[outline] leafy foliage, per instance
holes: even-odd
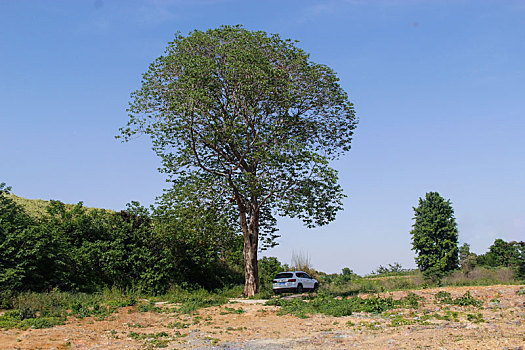
[[[224,26],[203,32],[196,30],[185,37],[179,34],[168,46],[164,55],[155,60],[143,76],[141,89],[133,93],[129,110],[131,119],[126,127],[120,130],[125,141],[138,134],[146,134],[151,137],[154,150],[162,158],[163,170],[175,183],[191,182],[203,203],[219,203],[228,212],[236,212],[244,237],[244,257],[247,294],[253,295],[258,289],[257,254],[259,241],[265,246],[272,246],[276,237],[276,214],[300,218],[310,227],[331,222],[342,205],[342,189],[337,183],[337,172],[328,166],[329,162],[350,149],[350,143],[357,123],[352,105],[338,83],[338,78],[330,68],[310,61],[308,55],[290,40],[282,40],[279,35],[248,31],[240,26]]]
[[[371,274],[373,275],[380,275],[384,276],[389,275],[399,275],[409,271],[406,269],[404,269],[400,263],[395,262],[392,264],[388,264],[388,267],[387,267],[380,265],[376,271]]]
[[[290,268],[286,265],[283,266],[277,258],[273,257],[262,257],[259,261],[259,272],[261,288],[262,291],[272,291],[272,282],[276,275],[280,272],[288,270]]]
[[[418,266],[426,278],[434,282],[439,280],[447,273],[457,268],[458,264],[458,232],[453,210],[450,200],[445,200],[436,192],[429,192],[424,199],[420,198],[418,207],[414,207],[415,214],[413,228],[411,232],[412,238],[412,249],[416,251],[417,255],[415,259]]]
[[[166,201],[152,212],[136,203],[129,204],[127,210],[118,213],[94,209],[88,210],[80,203],[71,207],[57,201],[51,201],[46,208],[47,213],[38,219],[31,218],[22,208],[6,195],[9,189],[2,184],[0,194],[0,289],[2,294],[20,291],[45,291],[57,288],[63,291],[75,291],[94,292],[106,287],[116,286],[122,290],[131,289],[149,293],[160,293],[169,289],[172,284],[198,285],[211,289],[241,282],[241,237],[231,230],[229,224],[221,222],[210,208],[202,208],[189,205],[173,207]]]
[[[514,269],[517,277],[525,279],[525,242],[518,242],[514,241],[508,242],[498,238],[494,242],[489,248],[487,253],[477,256],[476,263],[481,266],[492,267],[509,267]]]

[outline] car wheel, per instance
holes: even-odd
[[[303,288],[302,284],[299,284],[296,289],[296,292],[300,294],[303,293]]]
[[[313,291],[316,292],[317,292],[319,287],[317,283],[315,283],[314,286]]]
[[[273,290],[274,294],[276,295],[280,294],[280,291],[276,290]]]

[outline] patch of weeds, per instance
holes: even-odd
[[[35,314],[22,313],[17,310],[10,310],[3,314],[0,318],[0,328],[8,329],[13,328],[26,329],[31,328],[38,329],[45,328],[49,328],[58,325],[63,325],[67,319],[63,316],[47,316],[39,317]]]
[[[356,325],[351,321],[347,321],[346,324],[346,325],[351,327]]]
[[[360,327],[364,327],[367,328],[371,330],[379,330],[381,329],[381,325],[380,322],[376,321],[371,322],[367,322],[362,321],[359,325]]]
[[[403,305],[403,306],[416,309],[419,307],[419,302],[424,299],[424,298],[412,292],[409,292],[406,297],[405,297],[401,299],[400,300]]]
[[[388,324],[388,326],[393,327],[395,327],[407,325],[412,325],[417,323],[417,321],[413,319],[409,319],[405,318],[401,315],[397,315],[397,316],[391,319],[390,324]]]
[[[169,336],[166,332],[150,333],[143,333],[129,332],[128,335],[128,337],[138,340],[151,339],[156,339]]]
[[[209,337],[204,338],[209,341],[211,341],[209,342],[213,345],[217,345],[219,343],[219,339],[210,337]]]
[[[438,291],[434,296],[434,303],[439,304],[437,303],[444,304],[452,304],[453,301],[450,293],[445,291]]]
[[[237,309],[228,307],[224,307],[224,311],[221,311],[220,313],[221,315],[230,314],[241,314],[245,312],[245,310],[241,308]]]
[[[232,327],[227,327],[226,330],[229,331],[240,331],[248,329],[245,327],[236,327],[238,328]]]
[[[268,300],[266,299],[271,299],[274,295],[273,291],[270,289],[268,290],[263,290],[251,297],[248,298],[251,299],[263,299]]]
[[[467,314],[467,320],[474,323],[481,323],[486,321],[483,318],[481,313],[476,313],[478,314]]]
[[[192,325],[196,325],[199,324],[202,319],[202,317],[200,316],[194,316],[193,318]]]
[[[155,302],[154,300],[150,300],[148,303],[144,303],[140,304],[138,309],[139,309],[140,312],[148,312],[161,313],[162,311],[163,310],[159,307],[155,306]]]
[[[445,315],[449,317],[455,322],[459,322],[459,313],[455,311],[451,311],[447,310],[446,312],[445,310]]]
[[[460,297],[456,298],[452,298],[450,293],[443,291],[439,291],[441,292],[436,293],[434,297],[435,299],[435,303],[440,304],[445,304],[461,306],[473,306],[480,307],[483,303],[483,301],[475,298],[470,294],[470,290]]]
[[[112,338],[119,339],[118,335],[116,334],[119,333],[115,330],[111,330],[110,333],[110,335]]]
[[[172,328],[182,329],[187,328],[191,325],[190,324],[181,322],[179,321],[173,321],[175,322],[168,323],[167,327]]]
[[[516,293],[518,296],[522,296],[525,295],[525,290],[522,288],[520,288],[520,289],[516,291]]]
[[[99,301],[93,300],[95,301],[85,301],[87,302],[78,301],[71,304],[71,310],[70,314],[79,318],[89,317],[92,316],[96,317],[100,320],[104,319],[109,316],[116,311],[116,307],[111,307],[104,305],[100,305]]]
[[[429,315],[428,316],[438,320],[451,321],[453,320],[449,314],[444,314],[444,315],[436,313]]]
[[[396,308],[409,308],[419,306],[419,297],[414,294],[399,300],[394,300],[392,296],[387,297],[371,296],[364,298],[356,297],[337,299],[327,295],[321,294],[317,296],[311,297],[308,302],[296,298],[291,300],[287,299],[273,299],[266,302],[266,305],[274,305],[282,307],[278,314],[292,314],[301,318],[306,318],[308,314],[314,314],[318,313],[338,317],[351,315],[354,312],[362,312],[379,313]]]
[[[167,348],[171,339],[161,339],[155,338],[157,339],[152,339],[147,341],[144,345],[144,348],[148,350],[151,349],[163,348]]]
[[[125,324],[129,327],[136,328],[146,328],[150,326],[147,325],[143,325],[139,323],[127,323]]]
[[[187,314],[193,314],[197,309],[222,305],[227,303],[232,292],[229,290],[222,291],[215,293],[210,292],[204,289],[188,290],[180,288],[174,288],[166,295],[171,302],[181,304],[175,311]]]
[[[470,294],[470,291],[467,291],[464,295],[460,297],[455,299],[454,302],[455,305],[464,306],[473,306],[480,307],[483,303],[483,301],[475,298]]]

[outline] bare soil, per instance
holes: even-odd
[[[400,309],[381,314],[358,313],[343,317],[316,315],[303,319],[290,315],[278,315],[279,307],[263,305],[263,301],[245,300],[233,300],[227,305],[202,309],[194,315],[181,315],[170,311],[173,305],[158,303],[164,313],[138,312],[136,307],[121,308],[119,312],[104,320],[70,318],[66,325],[45,329],[29,329],[25,331],[14,329],[0,331],[0,349],[143,349],[164,347],[170,349],[416,349],[525,349],[525,295],[518,291],[525,286],[498,285],[478,287],[450,287],[412,291],[424,298],[418,310]],[[482,307],[440,305],[434,303],[434,295],[441,290],[447,291],[457,298],[468,291],[476,298],[483,300]],[[388,293],[395,298],[406,296],[408,291]],[[402,320],[397,324],[392,320]]]

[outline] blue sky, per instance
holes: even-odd
[[[346,194],[345,209],[329,226],[308,230],[295,220],[280,219],[280,245],[265,254],[289,263],[293,252],[308,254],[315,269],[336,273],[346,266],[361,274],[396,261],[407,267],[414,267],[414,253],[409,249],[413,207],[426,192],[436,191],[453,202],[461,240],[470,244],[474,252],[481,253],[496,239],[525,240],[525,1],[422,1],[411,0],[357,1],[246,1],[208,0],[180,1],[45,1],[1,0],[0,11],[0,180],[12,186],[15,194],[29,198],[53,199],[118,210],[134,199],[150,205],[165,186],[164,177],[155,170],[161,165],[145,136],[125,145],[113,138],[127,121],[126,109],[130,93],[139,87],[141,75],[178,31],[185,34],[194,29],[214,28],[224,24],[241,24],[251,30],[263,30],[301,41],[298,45],[311,54],[311,60],[328,65],[336,71],[355,106],[360,121],[350,152],[335,164]]]

